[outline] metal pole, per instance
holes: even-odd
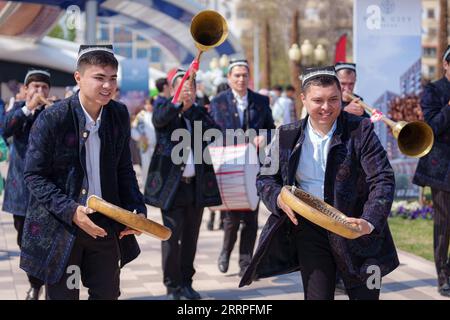
[[[86,3],[85,12],[86,10],[86,27],[85,38],[86,44],[96,44],[96,29],[97,7],[97,1],[93,0],[87,0]]]
[[[260,52],[259,45],[259,28],[257,24],[255,24],[254,28],[253,47],[254,67],[253,65],[254,73],[254,90],[257,91],[259,90],[259,80],[260,76],[259,65],[259,50]]]

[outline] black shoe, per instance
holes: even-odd
[[[450,297],[450,285],[449,283],[445,283],[445,284],[441,286],[440,285],[438,290],[441,295],[446,297]]]
[[[167,300],[180,300],[181,298],[179,293],[175,292],[169,294],[167,294],[166,299]]]
[[[214,221],[209,221],[207,225],[207,230],[212,231],[213,231],[214,227]]]
[[[239,274],[238,274],[240,278],[242,278],[245,272],[246,268],[242,269],[240,269]]]
[[[39,299],[41,288],[35,289],[37,288],[30,288],[27,292],[27,294],[25,300],[39,300]]]
[[[191,285],[189,285],[181,288],[179,292],[180,292],[180,296],[181,298],[185,298],[191,300],[199,300],[201,299],[201,295],[196,291],[193,289]]]
[[[179,300],[181,299],[180,294],[180,289],[178,288],[169,288],[168,287],[167,292],[166,300]]]
[[[221,253],[218,260],[218,266],[219,270],[223,273],[225,273],[228,271],[229,263],[229,255],[228,255],[225,253]]]

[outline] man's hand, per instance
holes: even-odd
[[[362,219],[356,218],[347,217],[347,222],[354,224],[360,229],[361,235],[361,236],[363,235],[370,234],[372,230],[369,224],[366,220]]]
[[[82,206],[78,206],[76,211],[73,217],[73,222],[77,225],[84,231],[94,238],[95,240],[98,236],[101,237],[105,237],[107,234],[105,230],[94,223],[92,221],[88,216],[88,214],[90,214],[94,212],[93,210],[87,207]]]
[[[358,102],[360,101],[360,98],[355,98],[357,99],[353,99],[344,109],[344,111],[354,114],[358,116],[361,116],[365,113],[364,108],[357,103]]]
[[[27,108],[31,111],[32,111],[38,107],[40,105],[42,105],[42,101],[41,98],[43,97],[40,93],[36,93],[30,98],[32,99],[27,99],[26,104]]]
[[[281,197],[281,193],[280,193],[277,198],[277,204],[280,209],[282,209],[292,222],[293,223],[296,225],[298,225],[298,221],[295,215],[295,214],[289,206],[283,201]]]
[[[133,234],[139,236],[143,233],[142,232],[132,229],[128,227],[126,227],[119,235],[119,240],[123,238],[124,236]],[[144,218],[145,218],[145,215],[143,214],[137,214],[140,216]],[[132,212],[136,213],[136,210]]]

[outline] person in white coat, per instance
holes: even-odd
[[[141,158],[141,164],[142,180],[144,187],[147,178],[149,165],[155,148],[156,142],[156,136],[155,129],[152,122],[153,108],[151,99],[146,99],[144,109],[137,114],[135,119],[132,124],[131,133],[131,138],[138,142]]]

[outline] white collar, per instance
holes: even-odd
[[[309,131],[310,136],[313,135],[317,139],[325,140],[331,138],[331,137],[336,129],[337,125],[337,121],[335,120],[333,124],[331,129],[329,130],[327,134],[323,136],[313,128],[311,121],[311,117],[309,115],[308,119],[307,128],[308,133]]]
[[[100,112],[97,118],[97,122],[96,120],[95,122],[86,110],[83,105],[81,101],[80,97],[78,97],[80,102],[80,104],[84,113],[86,120],[86,124],[88,124],[94,127],[99,126],[101,121],[101,117],[103,109],[103,106],[101,107]]]
[[[248,89],[247,92],[242,98],[235,90],[232,90],[233,95],[236,100],[241,101],[247,101],[248,99]]]

